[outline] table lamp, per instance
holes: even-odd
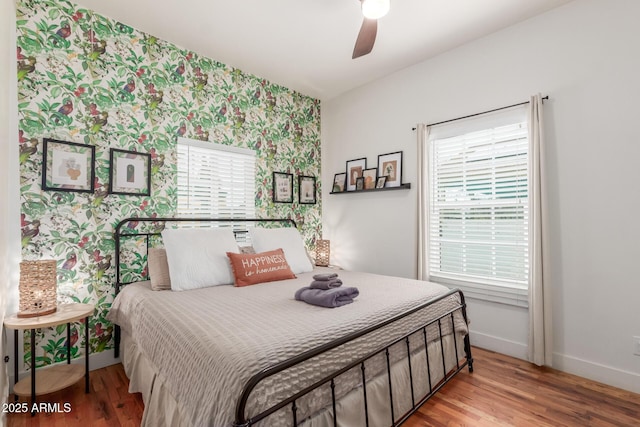
[[[330,254],[330,240],[318,240],[316,243],[316,265],[321,266],[329,266]]]
[[[57,309],[57,283],[56,260],[39,260],[37,261],[24,261],[20,263],[19,302],[19,308],[18,317],[25,318],[36,317],[54,313]]]

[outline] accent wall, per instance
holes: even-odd
[[[259,217],[291,217],[297,222],[310,249],[321,234],[321,204],[297,204],[297,175],[317,176],[320,193],[320,105],[319,101],[139,31],[123,23],[81,8],[66,0],[18,0],[17,5],[17,61],[22,253],[23,259],[56,259],[58,264],[58,302],[88,302],[96,305],[96,311],[90,322],[90,346],[92,354],[112,348],[113,326],[105,318],[114,297],[114,252],[113,227],[122,219],[133,216],[174,217],[176,206],[176,143],[179,136],[255,150],[257,155],[255,203]],[[43,137],[91,145],[96,151],[94,193],[43,191],[41,187]],[[111,148],[151,154],[151,196],[109,195],[109,152]],[[37,367],[63,360],[66,332],[63,327],[37,332]],[[294,202],[290,204],[272,203],[272,171],[294,173]],[[82,336],[74,326],[72,334],[72,352],[75,358],[82,353]],[[28,342],[25,338],[25,361],[30,364]]]

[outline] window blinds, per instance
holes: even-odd
[[[177,181],[178,215],[185,217],[214,218],[255,218],[255,151],[217,144],[179,138],[177,149],[178,162]]]
[[[477,130],[463,129],[464,133],[440,138],[437,131],[429,138],[430,172],[429,240],[429,264],[430,276],[461,287],[472,296],[526,306],[529,266],[528,143],[527,120],[518,119],[515,123],[512,118],[510,124],[487,122],[493,127]],[[482,122],[476,120],[476,128],[482,128]]]

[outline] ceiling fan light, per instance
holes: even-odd
[[[362,0],[362,12],[365,17],[369,19],[378,19],[386,15],[390,8],[390,0]]]

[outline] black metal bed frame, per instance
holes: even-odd
[[[369,417],[367,395],[367,383],[365,375],[365,362],[383,353],[386,360],[386,372],[388,379],[391,427],[398,426],[408,419],[416,410],[436,393],[458,373],[466,367],[473,373],[473,360],[468,332],[464,338],[464,360],[460,360],[455,336],[454,313],[460,311],[465,323],[468,324],[464,294],[457,288],[446,293],[384,321],[359,331],[347,335],[266,368],[252,376],[245,385],[236,405],[234,427],[249,427],[291,404],[292,425],[298,426],[296,401],[316,389],[328,383],[331,389],[331,405],[334,427],[338,426],[336,407],[335,382],[338,377],[350,370],[359,366],[362,374],[362,388],[366,426],[369,427]],[[455,294],[459,296],[459,302],[455,307],[389,343],[361,357],[336,371],[332,372],[296,393],[250,418],[245,415],[250,394],[265,379],[282,372],[319,355],[385,327]],[[160,235],[160,231],[126,233],[122,233],[123,226],[132,222],[161,223],[163,229],[166,222],[251,223],[280,223],[296,227],[296,223],[290,219],[226,219],[204,218],[128,218],[119,222],[115,228],[116,274],[116,294],[119,293],[120,287],[129,284],[120,282],[120,266],[121,238],[136,237],[145,237],[147,250],[150,248],[149,237]],[[389,349],[393,346],[404,341],[406,346],[411,395],[411,409],[396,420],[394,406]],[[422,336],[425,353],[429,392],[417,400],[414,391],[414,379],[412,366],[410,337],[416,334]],[[444,377],[434,384],[432,382],[428,349],[427,328],[437,325],[440,343],[441,359]],[[456,367],[447,373],[442,328],[443,322],[450,319],[456,358]],[[120,332],[119,326],[115,325],[115,342],[114,355],[119,358]],[[246,233],[246,230],[234,230],[235,234]]]

